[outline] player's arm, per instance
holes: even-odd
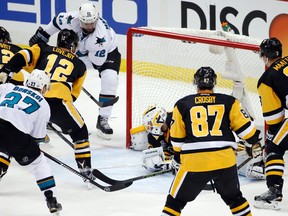
[[[6,83],[9,74],[9,77],[13,77],[13,73],[18,73],[23,67],[27,67],[24,69],[29,69],[29,67],[30,67],[34,68],[37,62],[40,55],[41,49],[37,44],[33,46],[33,47],[21,50],[14,55],[7,64],[4,65],[0,70],[0,80],[2,83]]]
[[[173,146],[174,154],[171,165],[174,170],[177,171],[179,168],[181,163],[180,156],[181,148],[185,140],[186,134],[185,124],[184,123],[182,119],[182,115],[179,110],[178,107],[179,103],[176,103],[176,104],[173,110],[172,118],[170,128],[170,134],[171,138],[170,138],[172,146]]]
[[[264,119],[266,123],[269,127],[269,131],[273,133],[278,127],[285,117],[285,111],[279,98],[272,88],[264,83],[261,83],[258,87],[258,93],[260,97],[262,106],[262,110]]]
[[[260,155],[262,152],[262,150],[260,142],[262,138],[260,138],[260,131],[256,129],[255,125],[252,121],[250,117],[242,108],[238,100],[236,98],[231,108],[230,114],[229,115],[230,121],[230,125],[232,129],[240,138],[246,140],[245,144],[247,152],[250,156],[256,157]]]
[[[36,30],[35,34],[31,37],[29,41],[29,45],[32,46],[35,44],[40,43],[46,43],[46,45],[49,41],[50,36],[58,32],[62,29],[66,28],[71,29],[71,27],[69,27],[69,25],[75,17],[75,15],[67,13],[61,12],[63,13],[60,13],[53,18],[46,27],[44,30],[41,26]]]
[[[83,84],[85,80],[87,74],[86,69],[85,71],[81,77],[80,77],[73,83],[71,95],[72,95],[73,101],[77,101],[76,100],[79,96],[81,92]]]

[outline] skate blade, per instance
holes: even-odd
[[[58,211],[52,214],[52,215],[56,216],[60,216],[60,212]]]
[[[271,201],[271,203],[269,203],[265,201],[254,201],[253,207],[254,206],[255,208],[264,209],[280,210],[281,209],[281,205],[279,201]]]
[[[104,134],[101,130],[97,129],[96,133],[98,137],[102,138],[106,140],[111,140],[111,139],[113,135],[114,134]]]

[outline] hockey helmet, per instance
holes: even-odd
[[[273,37],[274,38],[264,39],[260,45],[260,54],[259,52],[260,57],[263,57],[265,55],[268,59],[272,59],[283,56],[282,55],[282,45],[280,41],[277,38]]]
[[[198,69],[194,75],[194,84],[200,89],[213,89],[216,84],[217,75],[211,67],[202,67]]]
[[[57,46],[62,48],[66,48],[72,50],[72,49],[76,49],[77,46],[79,41],[79,37],[78,36],[73,30],[63,29],[58,33],[57,42]]]
[[[10,34],[9,33],[4,27],[0,26],[0,41],[1,43],[6,42],[5,40],[7,40],[9,42],[11,42]]]
[[[80,24],[81,29],[85,32],[83,33],[91,33],[94,31],[96,24],[97,21],[99,17],[99,15],[96,9],[95,5],[94,5],[91,3],[83,3],[79,8],[78,13]]]
[[[27,79],[25,85],[25,86],[30,87],[32,88],[41,90],[43,92],[44,87],[46,87],[46,90],[49,90],[50,88],[50,78],[46,72],[42,70],[36,69],[35,68]]]
[[[163,135],[161,128],[165,122],[167,117],[167,113],[165,109],[156,105],[151,105],[153,106],[149,106],[144,113],[143,116],[142,122],[148,132],[155,136],[159,136]]]

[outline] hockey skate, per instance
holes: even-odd
[[[282,200],[282,193],[279,185],[273,185],[275,186],[270,186],[268,191],[258,196],[255,196],[254,201],[255,199],[254,207],[264,209],[273,209],[278,210],[281,208],[280,204]]]
[[[50,190],[48,190],[44,192],[45,198],[46,196],[46,201],[48,209],[49,209],[50,213],[53,213],[55,215],[60,215],[59,213],[62,209],[62,205],[59,203],[57,201],[55,197],[53,197],[53,192]]]
[[[97,135],[102,138],[108,140],[110,140],[113,134],[113,129],[109,126],[108,121],[108,117],[103,117],[99,115],[98,118],[96,127],[97,129]]]
[[[89,178],[93,180],[97,179],[96,178],[92,173],[92,169],[88,167],[83,168],[85,169],[79,169],[80,173]],[[88,189],[92,189],[93,185],[91,184],[89,180],[85,179],[83,179],[86,184],[87,182]]]
[[[8,171],[3,169],[5,168],[0,167],[0,182],[2,178],[7,172]]]

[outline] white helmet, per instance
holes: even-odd
[[[149,106],[147,110],[144,112],[142,122],[148,132],[155,136],[159,136],[163,135],[163,133],[161,129],[162,126],[165,122],[167,117],[167,113],[165,109],[156,105],[151,105],[153,106]]]
[[[34,88],[43,91],[43,89],[46,85],[46,89],[49,90],[50,88],[50,78],[46,72],[42,70],[36,69],[35,68],[27,79],[25,85],[28,87]]]
[[[95,6],[91,3],[83,3],[79,8],[79,12],[78,10],[79,16],[79,20],[82,22],[80,23],[88,24],[96,22],[98,18],[98,13]]]

